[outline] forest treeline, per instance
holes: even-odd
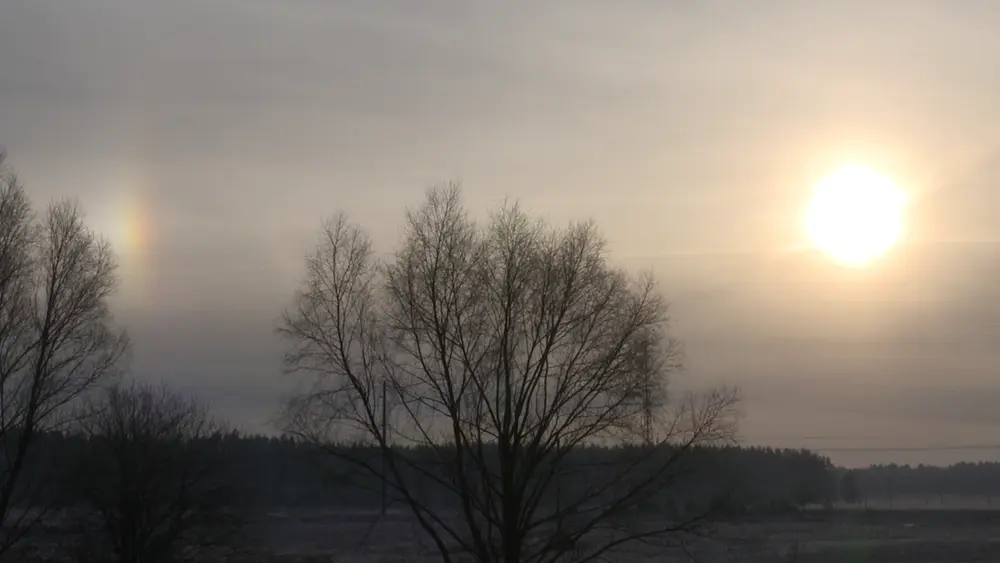
[[[961,462],[949,466],[881,464],[866,468],[840,472],[839,483],[840,497],[843,501],[853,504],[863,504],[868,500],[889,501],[904,498],[922,498],[928,504],[945,504],[946,497],[980,497],[989,505],[997,504],[1000,496],[1000,462]]]
[[[959,463],[948,466],[886,464],[859,469],[837,468],[827,457],[810,450],[750,446],[698,447],[686,457],[694,471],[679,480],[687,494],[672,490],[672,498],[650,499],[650,505],[665,510],[674,504],[703,499],[724,502],[718,509],[736,514],[751,511],[772,511],[824,505],[840,501],[857,505],[865,501],[921,497],[937,503],[937,497],[982,497],[989,503],[1000,501],[1000,462]],[[243,509],[320,508],[379,510],[383,501],[378,476],[368,475],[309,443],[282,436],[270,436],[229,431],[202,438],[201,446],[213,452],[214,459],[221,460]],[[65,478],[56,474],[60,469],[74,472],[79,466],[77,456],[88,455],[87,436],[48,432],[38,438],[36,460],[47,460],[25,472],[34,477],[24,484],[33,487],[45,481],[66,482]],[[591,474],[565,477],[559,484],[569,489],[584,483],[602,462],[627,453],[626,447],[582,447],[576,454],[577,465]],[[46,487],[60,506],[70,507],[76,500],[62,487]],[[352,456],[378,458],[380,453],[377,447],[342,445],[336,447],[355,452]],[[411,459],[432,463],[435,457],[421,448],[404,448]],[[54,464],[49,461],[55,458],[64,462]]]
[[[268,509],[306,507],[367,510],[379,510],[382,500],[380,483],[377,476],[365,473],[309,443],[287,437],[246,434],[220,431],[188,446],[207,452],[220,464],[242,508]],[[723,510],[774,509],[822,504],[836,499],[838,471],[827,458],[808,450],[729,446],[725,447],[695,447],[685,455],[685,463],[676,468],[678,487],[670,490],[670,497],[648,499],[650,508],[665,510],[698,501],[725,503],[716,508]],[[35,477],[24,484],[33,487],[45,480],[55,483],[72,482],[57,472],[77,473],[80,466],[79,456],[94,456],[86,436],[54,432],[38,436],[33,460],[39,460],[38,466],[29,466],[26,473]],[[577,472],[566,470],[566,476],[556,481],[569,497],[573,488],[587,485],[603,465],[611,466],[618,458],[636,454],[635,447],[592,447],[579,447],[570,458]],[[45,487],[53,496],[49,500],[63,507],[73,506],[77,499],[63,487]],[[425,447],[401,448],[414,463],[433,464],[436,458]],[[376,447],[342,445],[336,447],[354,452],[350,456],[378,458],[381,452]],[[660,455],[669,455],[669,450],[659,445]],[[433,485],[428,483],[424,490],[432,495]]]

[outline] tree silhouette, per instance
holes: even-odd
[[[676,490],[683,476],[698,472],[689,454],[699,446],[729,441],[733,435],[738,395],[726,388],[663,402],[659,391],[679,349],[666,336],[667,306],[650,277],[634,277],[607,264],[605,244],[592,223],[578,223],[560,231],[531,218],[514,205],[501,208],[483,226],[471,221],[461,202],[458,188],[431,189],[423,206],[408,213],[402,245],[386,263],[377,262],[368,236],[342,214],[326,223],[318,249],[308,260],[307,279],[278,330],[289,339],[288,369],[315,375],[314,389],[288,404],[287,429],[374,476],[385,485],[393,500],[407,506],[446,562],[463,552],[478,562],[556,561],[572,549],[577,562],[603,558],[625,545],[671,539],[704,521],[713,505],[707,498],[689,499],[688,510],[675,512],[667,521],[629,516],[652,497]],[[373,446],[367,455],[335,446],[343,441]],[[585,449],[601,445],[617,445],[601,456],[585,455]]]
[[[232,463],[221,451],[222,430],[210,417],[205,407],[165,387],[128,383],[110,387],[83,410],[75,429],[84,440],[74,465],[73,497],[99,516],[97,530],[85,529],[87,551],[92,556],[107,552],[119,563],[186,561],[202,548],[224,542],[235,532],[238,521],[234,512],[237,490]]]
[[[24,470],[33,454],[35,440],[40,434],[61,428],[73,401],[116,372],[116,366],[129,345],[125,333],[112,330],[108,299],[117,287],[116,262],[110,246],[85,226],[81,210],[70,200],[51,205],[40,218],[35,215],[24,189],[4,163],[0,153],[0,445],[0,555],[10,549],[49,509],[39,499],[45,488],[44,480],[54,467],[36,464],[37,472],[28,473]]]

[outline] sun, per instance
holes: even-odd
[[[853,164],[844,166],[824,177],[815,185],[812,197],[805,211],[804,222],[806,233],[814,246],[827,254],[836,262],[844,266],[859,268],[886,254],[903,236],[907,196],[888,176],[867,167]]]

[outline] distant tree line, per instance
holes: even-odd
[[[381,508],[381,482],[369,475],[365,475],[308,443],[287,437],[244,434],[234,431],[218,431],[196,439],[202,446],[211,445],[211,455],[226,467],[227,477],[235,492],[227,503],[239,501],[241,510],[287,508],[313,508],[328,507],[340,509],[377,510]],[[743,511],[780,509],[829,503],[837,499],[837,470],[828,459],[808,450],[732,446],[699,448],[690,453],[691,465],[700,469],[684,480],[684,494],[649,499],[650,510],[665,510],[677,504],[707,499],[723,502],[719,509]],[[28,474],[54,476],[52,466],[61,467],[74,474],[79,474],[80,456],[93,456],[97,438],[79,433],[48,433],[37,438],[38,466],[28,466]],[[602,460],[627,453],[625,447],[582,447],[574,453],[579,462],[598,467]],[[81,502],[70,489],[54,487],[47,489],[52,496],[48,500],[62,508],[71,507]],[[342,445],[337,447],[362,455],[379,456],[379,450],[373,447]],[[558,484],[567,489],[586,484],[587,477],[581,475],[575,480],[566,479]],[[431,457],[424,448],[403,448],[410,458]],[[91,483],[112,477],[112,472],[88,474]],[[56,481],[72,482],[64,478]]]
[[[700,470],[686,482],[686,495],[649,499],[650,510],[669,510],[674,504],[709,498],[724,503],[716,508],[734,514],[828,505],[838,501],[861,505],[865,500],[886,500],[923,497],[933,504],[941,497],[982,497],[986,503],[1000,503],[1000,462],[960,463],[945,467],[925,465],[875,465],[861,469],[836,468],[828,458],[810,450],[731,446],[697,448],[688,459]],[[253,508],[262,511],[277,508],[313,508],[334,507],[339,509],[380,510],[382,501],[380,480],[356,470],[308,442],[284,436],[269,436],[220,430],[199,440],[214,445],[214,455],[224,461],[242,510]],[[39,467],[28,466],[25,473],[54,479],[52,466],[80,467],[72,455],[87,452],[93,439],[82,434],[48,433],[37,437]],[[624,451],[623,447],[582,447],[575,455],[590,465]],[[377,447],[344,444],[336,447],[355,452],[351,455],[378,457]],[[76,501],[65,489],[49,488],[61,507],[72,506]],[[428,455],[425,449],[403,448],[414,460]],[[578,483],[569,479],[559,484],[567,489],[582,484],[583,476]],[[30,479],[24,486],[36,486]]]
[[[839,479],[840,499],[850,504],[863,504],[867,501],[891,502],[901,499],[923,499],[926,504],[945,504],[945,497],[980,497],[988,505],[1000,504],[1000,462],[962,462],[948,466],[880,464],[861,469],[841,470]]]

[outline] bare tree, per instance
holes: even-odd
[[[108,388],[98,400],[89,402],[79,419],[77,428],[87,442],[76,464],[74,490],[84,505],[99,516],[99,534],[92,530],[85,530],[90,540],[101,537],[105,540],[102,546],[86,545],[91,555],[109,551],[113,560],[122,563],[149,563],[184,560],[194,556],[203,548],[218,546],[232,537],[238,523],[234,509],[238,492],[229,464],[219,449],[223,431],[209,416],[204,406],[165,387],[131,383]]]
[[[609,265],[604,243],[592,223],[578,223],[561,230],[529,217],[515,205],[506,205],[483,226],[472,222],[462,204],[458,187],[431,190],[423,206],[407,213],[403,244],[387,262],[377,260],[368,236],[342,214],[326,223],[319,246],[309,259],[307,280],[278,328],[292,344],[286,358],[288,370],[314,374],[314,387],[288,404],[287,429],[381,480],[396,501],[408,507],[445,562],[460,554],[482,562],[549,562],[572,556],[577,561],[600,560],[623,546],[676,538],[703,520],[709,507],[663,519],[634,518],[632,513],[652,496],[668,496],[692,465],[685,461],[700,446],[732,439],[737,392],[723,389],[666,402],[665,379],[678,362],[680,349],[667,335],[667,306],[650,276],[634,277]],[[382,454],[378,457],[357,455],[362,449],[337,447],[346,442],[371,444]]]
[[[37,435],[58,429],[70,404],[106,377],[112,376],[128,345],[126,334],[112,329],[108,300],[117,287],[116,262],[111,246],[85,226],[81,212],[74,202],[54,203],[40,219],[36,217],[24,189],[4,163],[0,153],[0,441],[3,449],[0,455],[0,555],[8,551],[44,513],[47,506],[37,506],[37,488],[28,484],[38,484],[37,476],[24,474]],[[44,467],[44,460],[32,460],[32,467]]]

